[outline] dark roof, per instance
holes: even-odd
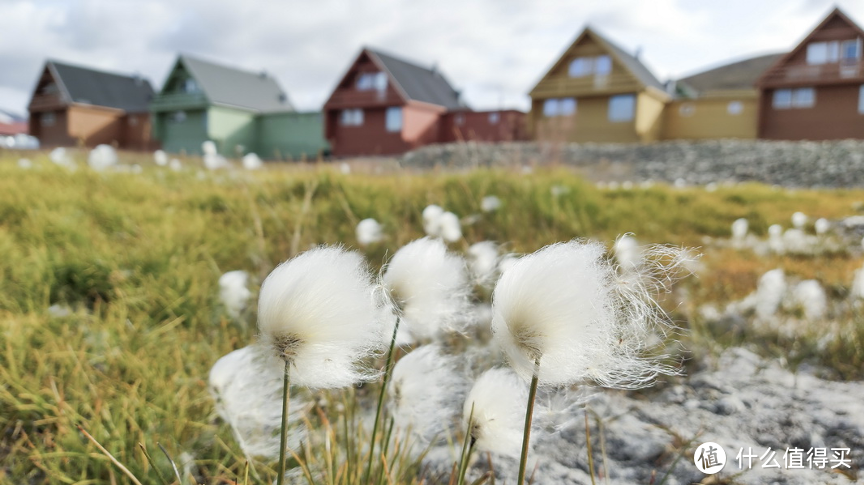
[[[216,104],[242,108],[263,112],[278,111],[289,111],[294,109],[286,94],[273,77],[265,72],[255,73],[221,65],[184,55],[180,55],[179,59],[199,85],[210,102]]]
[[[27,118],[10,111],[0,108],[0,123],[8,124],[17,123],[23,123],[27,121]]]
[[[49,69],[69,102],[88,104],[120,109],[130,112],[146,112],[154,91],[149,81],[139,76],[121,75],[67,64],[55,61],[48,61],[46,65]]]
[[[380,64],[390,75],[391,79],[397,83],[398,87],[409,99],[438,105],[450,109],[456,109],[465,107],[459,100],[459,93],[452,87],[439,70],[432,68],[426,68],[418,65],[369,48],[365,48],[366,52],[378,60]]]
[[[593,29],[589,27],[584,30],[591,33],[610,48],[622,63],[640,82],[646,86],[651,86],[661,90],[665,90],[664,86],[644,64],[639,60],[638,56],[631,54]]]
[[[783,55],[778,53],[758,56],[730,63],[694,74],[678,80],[678,84],[683,84],[698,92],[718,90],[753,89],[758,78],[775,62]]]

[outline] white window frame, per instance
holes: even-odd
[[[403,111],[401,107],[387,107],[385,114],[385,127],[388,132],[401,132],[403,125]]]
[[[345,109],[341,111],[340,116],[340,124],[343,126],[362,126],[364,121],[364,114],[362,109]]]
[[[636,97],[632,94],[619,95],[611,96],[609,100],[608,111],[608,120],[613,123],[622,122],[627,122],[631,121],[635,118],[636,104]]]
[[[828,46],[826,42],[812,42],[807,45],[806,58],[807,65],[820,65],[828,62]]]

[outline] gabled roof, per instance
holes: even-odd
[[[186,55],[180,55],[176,64],[182,64],[195,80],[210,102],[214,104],[247,109],[260,112],[281,111],[294,110],[286,94],[279,85],[275,78],[264,72],[257,73],[234,68],[206,61]]]
[[[391,80],[407,100],[414,100],[442,106],[448,109],[458,109],[464,107],[459,98],[459,93],[449,83],[437,69],[423,67],[414,63],[368,48],[364,48],[364,52],[368,54],[383,70],[389,74]]]
[[[50,71],[66,101],[73,103],[80,103],[119,109],[129,112],[146,112],[154,91],[148,80],[136,75],[126,75],[111,73],[49,60],[46,64],[46,68]]]
[[[757,85],[762,85],[770,75],[772,71],[782,67],[791,58],[805,49],[810,42],[823,28],[834,20],[837,19],[845,23],[855,30],[860,37],[864,37],[864,30],[838,7],[835,7],[819,24],[808,33],[806,37],[799,42],[792,50],[782,55],[771,65],[766,69],[756,82]]]
[[[708,91],[753,89],[756,81],[768,67],[774,64],[783,54],[776,53],[753,57],[729,63],[682,78],[677,81],[678,85],[685,85],[699,94]]]
[[[543,75],[535,86],[531,91],[533,92],[552,72],[557,70],[564,63],[569,52],[586,37],[590,37],[596,41],[615,60],[634,76],[639,83],[647,87],[649,86],[665,92],[665,87],[657,78],[645,64],[643,64],[637,55],[631,54],[590,27],[585,27],[581,33],[576,38],[559,57],[548,71]]]

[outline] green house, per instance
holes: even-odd
[[[181,54],[174,64],[159,94],[155,96],[150,105],[153,123],[153,132],[165,151],[172,153],[201,154],[202,142],[213,140],[222,156],[237,157],[253,152],[266,159],[287,159],[314,158],[329,150],[323,134],[322,116],[319,112],[304,113],[296,112],[276,80],[265,72],[255,73],[216,64]]]

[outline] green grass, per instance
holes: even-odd
[[[830,218],[853,214],[853,204],[864,201],[864,191],[786,191],[753,184],[708,191],[698,188],[676,190],[662,185],[647,189],[601,191],[564,169],[527,175],[504,171],[478,171],[465,174],[341,174],[329,167],[275,167],[259,173],[215,173],[199,178],[195,169],[175,174],[146,164],[144,174],[96,173],[83,168],[71,173],[53,166],[42,154],[33,170],[18,170],[13,157],[0,155],[0,461],[0,483],[124,483],[120,471],[75,428],[80,425],[146,484],[158,481],[138,443],[144,444],[164,477],[173,476],[169,464],[156,445],[160,442],[176,460],[184,451],[193,455],[200,474],[209,483],[243,483],[247,465],[228,428],[216,418],[206,385],[208,370],[220,356],[254,341],[254,314],[243,326],[229,321],[218,304],[218,277],[228,270],[245,269],[260,281],[276,264],[313,245],[341,243],[355,247],[354,227],[360,219],[372,217],[383,223],[388,236],[384,243],[364,251],[375,268],[400,246],[423,235],[421,210],[432,202],[463,216],[480,213],[480,198],[494,193],[505,203],[501,209],[463,228],[466,241],[450,247],[459,252],[478,240],[494,240],[517,252],[531,252],[546,244],[576,237],[592,237],[611,243],[620,233],[633,232],[640,241],[703,247],[703,236],[726,237],[733,220],[747,216],[755,233],[764,235],[769,224],[786,223],[794,211]],[[843,293],[862,260],[847,255],[818,258],[757,257],[745,252],[704,247],[706,272],[682,284],[691,298],[673,313],[690,330],[682,342],[696,354],[746,342],[757,342],[766,355],[783,355],[828,366],[843,378],[864,378],[864,323],[849,324],[848,333],[819,349],[819,328],[793,341],[774,335],[733,335],[711,329],[693,317],[700,303],[737,299],[753,290],[759,275],[777,266],[803,278],[817,278],[834,293]],[[318,483],[356,483],[368,431],[356,430],[350,406],[340,411],[336,405],[314,409],[309,421],[321,433],[304,452],[324,478]],[[398,483],[409,483],[421,472],[405,453],[391,456],[405,473]],[[266,484],[275,476],[269,464],[256,464],[254,470]],[[68,317],[52,317],[46,309],[56,303],[73,309]],[[366,399],[375,395],[375,385],[355,390]],[[556,184],[570,189],[557,199],[550,192]],[[341,401],[342,393],[329,393],[324,400]],[[326,430],[331,430],[330,452],[325,452]]]

